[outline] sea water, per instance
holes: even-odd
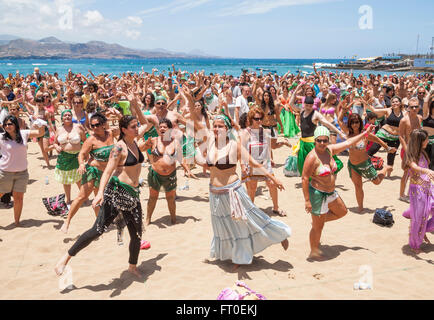
[[[207,74],[224,74],[238,76],[245,70],[259,74],[262,68],[265,75],[269,72],[276,73],[281,76],[289,71],[296,75],[299,71],[302,75],[313,73],[313,62],[324,69],[316,69],[319,71],[325,70],[329,72],[334,72],[333,66],[342,61],[349,61],[341,59],[232,59],[198,58],[193,59],[179,58],[166,58],[162,59],[110,60],[85,59],[75,60],[26,59],[14,60],[0,60],[0,73],[6,77],[11,72],[14,76],[17,69],[22,74],[28,74],[33,73],[34,68],[38,67],[41,73],[47,72],[51,74],[57,72],[60,77],[64,78],[70,68],[73,73],[80,73],[88,76],[90,70],[96,75],[105,73],[119,76],[125,72],[140,73],[142,70],[151,74],[153,69],[157,69],[156,75],[164,72],[166,76],[172,69],[172,63],[178,71],[179,70],[190,72],[203,71]],[[362,70],[354,70],[354,75],[374,73],[388,74],[394,72]],[[339,72],[343,71],[350,72],[350,70],[336,70]],[[404,73],[396,72],[398,75]]]

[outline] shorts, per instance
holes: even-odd
[[[4,194],[11,192],[16,192],[25,193],[27,189],[28,179],[29,181],[29,175],[27,170],[19,172],[8,172],[0,170],[0,193]]]
[[[159,174],[150,167],[149,169],[148,176],[148,183],[149,187],[159,192],[162,186],[166,192],[169,192],[175,190],[177,186],[177,181],[176,170],[174,170],[171,174],[167,175],[161,175]]]
[[[309,194],[310,200],[312,207],[312,214],[318,216],[322,214],[325,214],[329,212],[328,204],[334,201],[339,198],[338,192],[334,191],[330,193],[324,192],[316,189],[310,185],[309,186]]]

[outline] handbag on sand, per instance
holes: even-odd
[[[226,288],[222,290],[217,299],[218,300],[266,300],[266,298],[262,295],[251,290],[244,282],[238,281],[237,281],[235,286],[234,286],[230,288]]]
[[[65,194],[61,194],[56,196],[50,197],[42,198],[42,201],[47,210],[47,214],[54,216],[63,216],[67,214],[69,210],[67,205],[65,201]]]
[[[394,223],[393,216],[390,211],[389,211],[382,209],[377,209],[373,217],[373,223],[375,223],[379,225],[391,227]]]

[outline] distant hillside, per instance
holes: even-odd
[[[54,37],[50,37],[39,40],[21,39],[17,39],[12,36],[3,36],[10,37],[3,40],[0,34],[0,59],[133,59],[156,58],[212,58],[201,52],[184,53],[176,52],[171,52],[164,49],[146,50],[133,49],[127,48],[117,44],[110,44],[100,41],[92,41],[85,43],[70,43],[64,42]]]

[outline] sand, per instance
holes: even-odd
[[[289,249],[285,252],[279,243],[256,255],[251,265],[243,266],[234,272],[230,261],[220,262],[209,258],[212,235],[208,197],[209,179],[204,177],[197,181],[190,180],[190,190],[178,191],[176,226],[171,224],[166,202],[162,192],[154,213],[153,223],[145,230],[143,238],[151,242],[151,248],[140,252],[138,267],[145,275],[140,281],[127,273],[129,235],[125,232],[123,247],[118,245],[114,228],[69,261],[69,275],[60,278],[54,274],[54,266],[72,245],[79,235],[93,225],[95,217],[91,207],[82,207],[72,221],[69,233],[65,235],[60,230],[64,218],[48,216],[40,198],[63,193],[63,187],[54,180],[54,171],[42,168],[43,162],[37,143],[30,143],[28,154],[30,178],[21,220],[23,227],[15,228],[13,221],[13,209],[0,208],[0,299],[38,299],[42,300],[115,299],[170,300],[174,299],[215,300],[222,289],[233,286],[237,280],[242,280],[250,287],[270,299],[343,299],[433,299],[434,245],[423,244],[424,252],[415,257],[408,245],[409,221],[400,215],[409,205],[398,200],[400,178],[402,174],[398,155],[392,177],[378,186],[368,182],[364,183],[366,213],[356,214],[357,202],[346,164],[348,156],[340,156],[345,165],[337,179],[337,189],[349,210],[345,218],[325,224],[320,247],[328,257],[324,262],[307,262],[309,251],[308,236],[312,217],[305,213],[300,177],[284,177],[282,168],[289,151],[285,147],[273,152],[277,166],[274,171],[287,190],[279,193],[279,205],[288,212],[288,217],[273,217],[286,223],[292,228]],[[391,211],[396,221],[392,228],[382,227],[372,223],[374,209],[385,207]],[[273,206],[264,182],[260,183],[255,204],[270,214]],[[372,290],[354,290],[353,286],[366,272],[372,272],[373,286]],[[145,213],[148,191],[146,185],[140,194]],[[178,169],[178,186],[184,186],[183,170]],[[146,179],[147,168],[143,168],[141,176]],[[76,197],[78,189],[74,185],[72,195]],[[203,169],[197,168],[192,171],[199,175]],[[429,239],[434,243],[434,235],[428,234]],[[65,288],[69,279],[74,285]],[[49,176],[49,184],[45,185],[45,176]],[[385,158],[385,152],[377,154]]]

